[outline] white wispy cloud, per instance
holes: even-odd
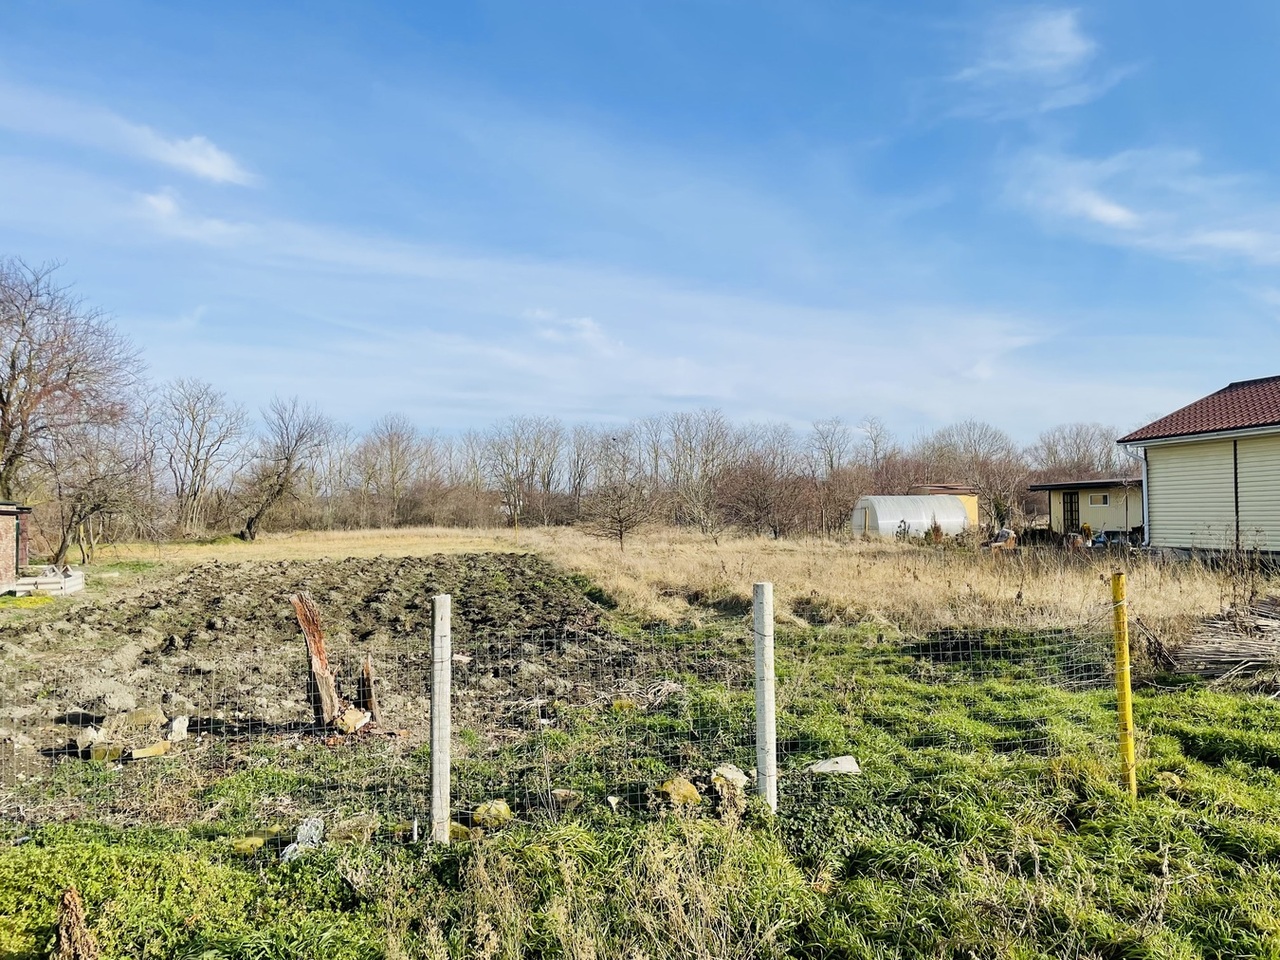
[[[958,74],[960,80],[982,81],[994,77],[1034,77],[1049,80],[1059,80],[1073,73],[1095,56],[1098,44],[1081,31],[1078,10],[1027,10],[1004,16],[993,25],[986,38],[986,49],[978,62]]]
[[[1082,105],[1098,98],[1132,72],[1133,67],[1103,68],[1098,64],[1099,44],[1081,28],[1079,10],[1037,8],[1033,7],[1003,14],[986,25],[980,51],[973,62],[951,78],[961,95],[956,114],[994,119],[1014,119]]]
[[[158,230],[172,237],[212,244],[225,244],[244,239],[255,229],[247,224],[234,223],[223,219],[193,215],[183,207],[179,194],[174,189],[166,188],[153,193],[141,195],[138,199],[137,209],[140,216]]]
[[[1179,259],[1238,261],[1250,265],[1270,267],[1280,263],[1280,204],[1256,178],[1208,173],[1198,152],[1183,149],[1153,148],[1124,151],[1097,159],[1057,151],[1037,150],[1020,154],[1011,165],[1005,197],[1052,228],[1077,231],[1097,241],[1141,249]]]
[[[104,108],[71,100],[27,87],[0,82],[0,128],[30,136],[51,139],[160,164],[209,181],[251,186],[257,180],[237,159],[203,135],[168,136],[146,125],[132,121]]]

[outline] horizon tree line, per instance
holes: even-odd
[[[1066,423],[1046,430],[1026,447],[990,423],[964,419],[903,442],[878,417],[817,419],[804,431],[776,422],[736,423],[718,409],[680,411],[634,419],[624,425],[568,424],[548,416],[511,415],[485,428],[450,435],[424,430],[401,413],[387,413],[359,432],[296,397],[276,397],[253,418],[246,406],[204,380],[183,377],[156,384],[147,381],[139,352],[101,311],[86,304],[57,280],[57,263],[33,267],[13,257],[0,260],[0,495],[36,506],[37,530],[56,563],[75,549],[86,563],[101,542],[125,539],[198,538],[235,535],[251,541],[263,531],[411,526],[577,525],[619,543],[643,523],[662,523],[689,528],[715,540],[732,530],[778,537],[839,534],[861,495],[902,493],[920,484],[964,483],[977,489],[986,525],[1024,525],[1043,512],[1043,502],[1026,490],[1030,482],[1132,475],[1135,464],[1114,444],[1118,429],[1097,423]]]

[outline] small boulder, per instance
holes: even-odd
[[[665,796],[672,806],[679,807],[693,806],[701,803],[702,799],[696,787],[687,779],[681,776],[677,776],[666,781],[657,788],[657,792]]]
[[[551,798],[556,808],[560,810],[568,810],[573,809],[580,805],[583,798],[581,794],[577,791],[569,789],[558,788],[551,791]]]
[[[498,829],[513,819],[513,813],[505,800],[497,799],[480,804],[473,812],[472,821],[475,826],[485,829]]]
[[[861,772],[858,762],[853,756],[845,755],[817,762],[808,767],[809,773],[822,774],[832,774],[855,775]]]
[[[713,769],[711,777],[712,784],[718,787],[725,785],[740,791],[744,792],[749,781],[748,775],[736,765],[730,764],[724,764]]]
[[[329,830],[328,837],[332,842],[368,842],[377,830],[379,825],[379,818],[372,814],[361,814],[349,818],[336,824]]]
[[[188,736],[189,716],[182,715],[176,717],[171,721],[167,739],[174,744],[186,740]]]

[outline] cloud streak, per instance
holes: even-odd
[[[1036,150],[1020,154],[1011,165],[1005,198],[1054,229],[1076,232],[1096,241],[1145,250],[1176,259],[1233,262],[1255,267],[1272,267],[1280,263],[1280,206],[1247,177],[1207,174],[1201,157],[1195,151],[1163,148],[1124,151],[1100,158],[1078,156],[1059,151]]]
[[[0,83],[0,128],[24,135],[54,140],[159,164],[208,181],[251,186],[257,179],[230,154],[201,134],[184,137],[167,136],[149,126],[128,120],[106,109],[73,101],[22,86]]]
[[[1082,28],[1077,9],[1026,8],[997,18],[988,25],[980,53],[972,64],[951,77],[961,96],[956,115],[995,120],[1021,119],[1085,104],[1097,99],[1134,71],[1132,67],[1100,69],[1097,65],[1099,46]]]

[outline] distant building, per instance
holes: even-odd
[[[1238,549],[1280,552],[1280,375],[1266,378],[1236,382],[1120,438],[1119,442],[1142,452],[1147,544],[1157,547],[1213,550]]]
[[[973,529],[979,528],[979,506],[978,491],[974,487],[961,484],[923,484],[911,487],[908,491],[908,495],[925,496],[953,496],[958,498],[964,503],[969,519],[969,526]]]
[[[16,583],[19,569],[28,565],[30,507],[8,502],[0,502],[0,592]]]
[[[1142,480],[1134,478],[1103,479],[1033,484],[1027,489],[1047,492],[1049,497],[1049,528],[1054,534],[1065,535],[1080,533],[1083,526],[1087,524],[1093,535],[1104,533],[1112,540],[1117,535],[1127,538],[1144,528]]]
[[[866,496],[859,498],[852,513],[851,526],[853,535],[885,538],[902,537],[925,537],[935,525],[947,536],[956,536],[971,527],[968,507],[960,497],[952,495],[909,495],[905,496]]]

